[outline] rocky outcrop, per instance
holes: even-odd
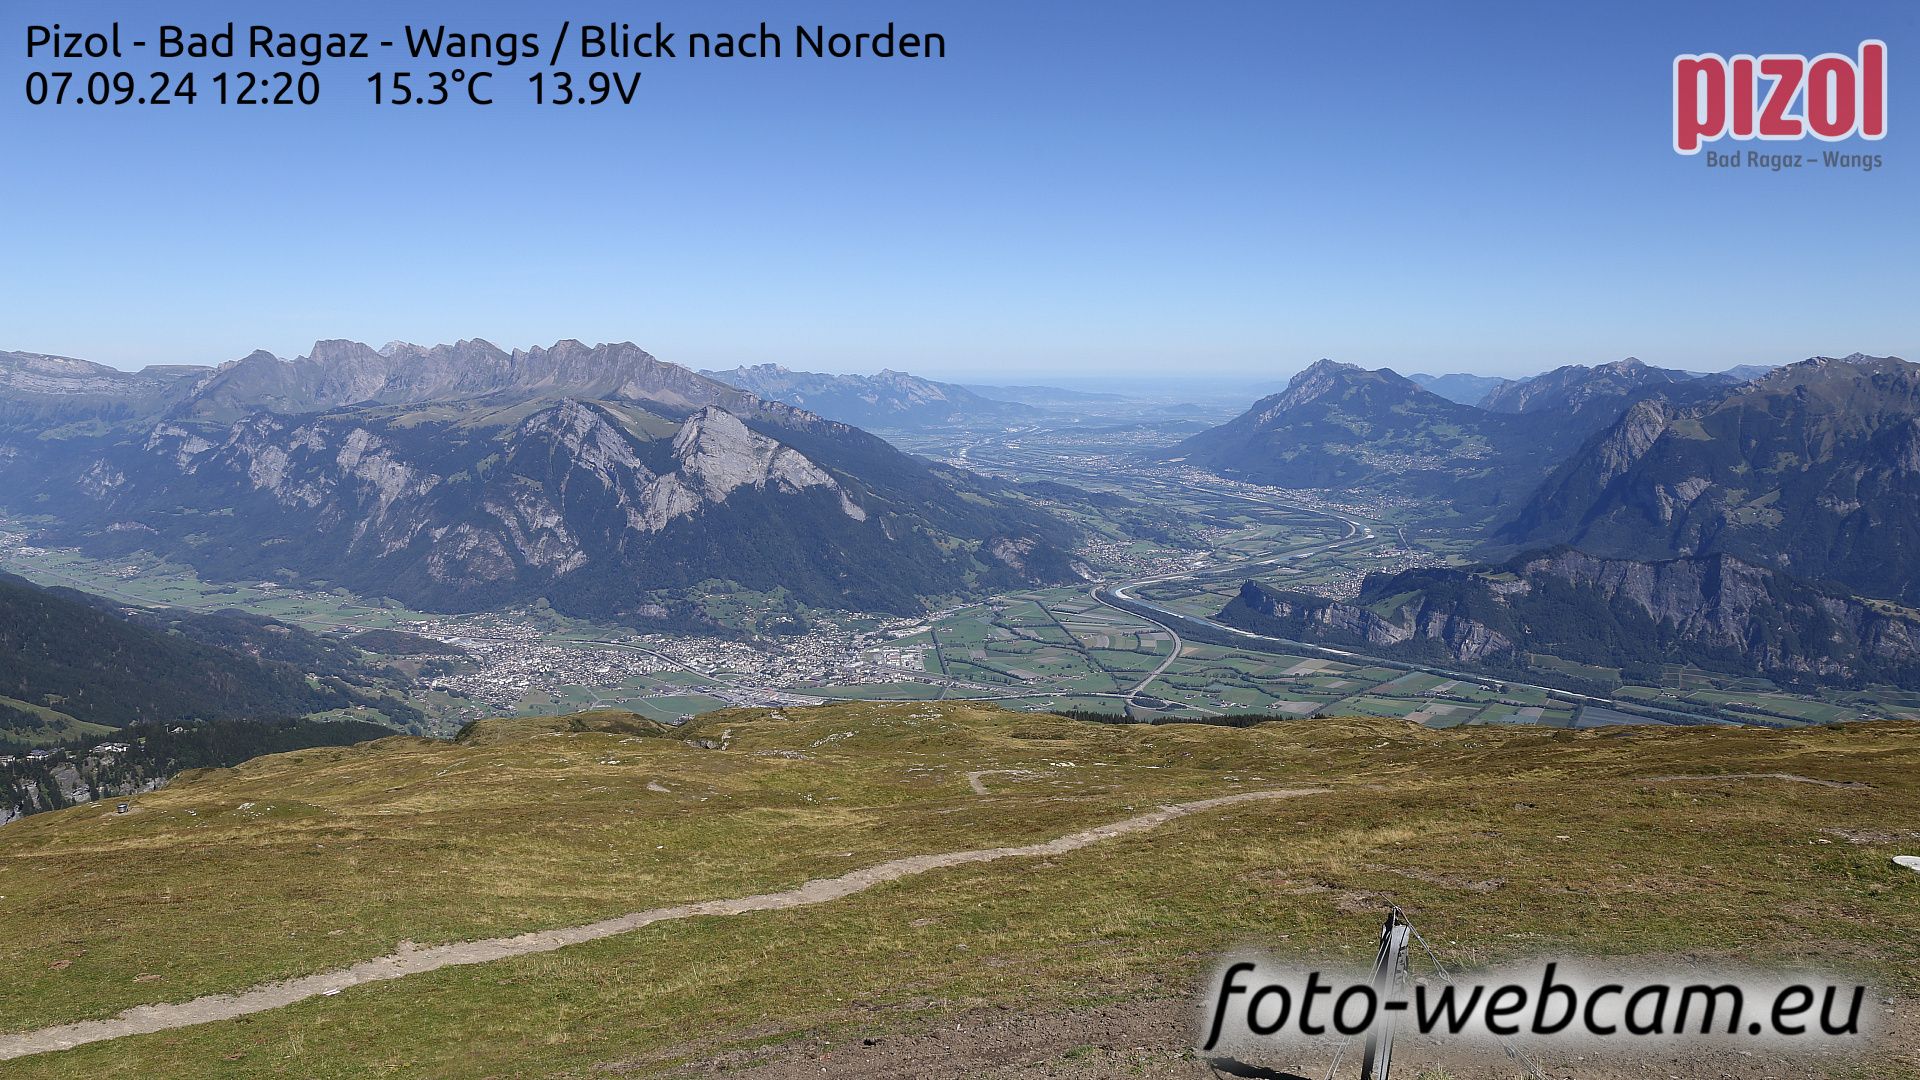
[[[1635,403],[1595,445],[1593,453],[1599,464],[1597,482],[1602,485],[1609,484],[1636,464],[1666,431],[1669,415],[1666,405],[1656,399]]]
[[[836,488],[832,478],[802,454],[748,428],[737,416],[710,405],[686,420],[674,440],[673,450],[681,480],[707,502],[722,502],[739,487],[795,493],[813,487]]]
[[[1368,373],[1356,365],[1346,364],[1323,358],[1317,361],[1293,377],[1284,391],[1265,402],[1257,414],[1261,423],[1268,423],[1287,412],[1327,398],[1346,395],[1355,380],[1364,378]]]
[[[1476,663],[1514,652],[1514,641],[1490,627],[1467,617],[1423,604],[1418,596],[1384,615],[1369,608],[1304,594],[1272,593],[1250,582],[1220,615],[1221,622],[1256,630],[1261,622],[1245,618],[1250,613],[1290,628],[1292,636],[1307,640],[1328,640],[1388,648],[1419,640],[1439,643],[1457,660]]]
[[[1372,646],[1389,652],[1439,648],[1449,659],[1466,664],[1512,664],[1523,652],[1544,652],[1598,665],[1689,663],[1757,674],[1785,682],[1854,684],[1877,681],[1920,687],[1920,620],[1905,612],[1862,602],[1794,580],[1779,571],[1724,555],[1651,562],[1600,558],[1570,548],[1527,555],[1497,567],[1423,570],[1369,578],[1354,603],[1268,590],[1249,582],[1218,617],[1229,625],[1282,636]]]
[[[1655,562],[1604,559],[1567,549],[1525,559],[1518,567],[1524,581],[1532,582],[1550,578],[1589,592],[1608,603],[1623,602],[1682,640],[1746,656],[1755,670],[1774,673],[1786,672],[1833,679],[1850,679],[1862,674],[1863,663],[1897,668],[1920,664],[1920,622],[1846,597],[1822,593],[1773,571],[1726,555]],[[1791,628],[1804,643],[1798,648],[1773,632]]]

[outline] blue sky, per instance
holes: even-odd
[[[1856,350],[1920,357],[1912,83],[1906,78],[1920,4],[1166,3],[750,2],[142,3],[0,0],[4,237],[0,347],[62,353],[122,366],[227,360],[260,347],[293,356],[321,337],[432,342],[479,335],[509,347],[569,338],[636,341],[665,359],[708,368],[767,361],[831,371],[905,370],[999,381],[1081,373],[1279,376],[1323,355],[1376,367],[1516,373],[1627,356],[1695,370]],[[404,22],[555,34],[558,21],[663,20],[680,31],[808,24],[943,32],[945,61],[632,61],[644,77],[635,107],[562,109],[519,104],[532,68],[501,72],[493,108],[376,109],[363,78],[404,59],[326,65],[320,107],[28,108],[21,99],[28,23],[149,28],[174,21],[398,34]],[[1890,43],[1890,136],[1836,147],[1882,154],[1875,173],[1715,171],[1669,150],[1670,66],[1676,52],[1851,52],[1864,36]],[[127,68],[181,68],[141,55]]]

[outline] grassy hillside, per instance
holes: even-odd
[[[0,696],[0,742],[16,746],[42,746],[107,735],[117,729],[108,726],[81,721],[65,713],[11,697]]]
[[[1366,955],[1383,906],[1395,901],[1461,966],[1551,953],[1801,963],[1859,971],[1911,1008],[1920,991],[1920,878],[1887,862],[1920,842],[1920,724],[1800,730],[1430,731],[1391,721],[1313,721],[1247,728],[1106,726],[946,702],[716,713],[676,731],[623,714],[479,724],[457,743],[398,737],[354,747],[299,751],[182,778],[122,817],[92,806],[26,819],[0,831],[0,1027],[15,1032],[325,970],[419,946],[565,926],[674,903],[781,889],[903,856],[1046,840],[1175,801],[1272,788],[1325,787],[1325,793],[1205,812],[1063,855],[933,871],[814,907],[670,922],[551,953],[412,976],[229,1021],[8,1062],[7,1076],[226,1075],[679,1075],[682,1062],[891,1035],[937,1016],[1004,1007],[1038,1011],[1185,996],[1223,947],[1243,943],[1338,963]],[[1816,1075],[1914,1076],[1915,1062],[1885,1059]],[[1761,773],[1798,774],[1846,787],[1768,779],[1671,779]]]
[[[71,722],[115,728],[137,723],[296,716],[364,704],[382,708],[397,718],[418,719],[418,711],[345,680],[347,675],[368,683],[375,675],[351,658],[351,651],[299,629],[240,613],[129,612],[103,599],[66,589],[47,589],[12,575],[0,574],[0,695],[36,709],[15,705],[0,714],[0,741],[48,742],[46,719],[72,730],[61,739],[99,729],[73,726]],[[309,678],[317,670],[329,677]]]

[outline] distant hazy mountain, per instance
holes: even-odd
[[[1463,373],[1455,373],[1436,376],[1431,374],[1419,373],[1408,376],[1411,381],[1440,396],[1461,404],[1478,405],[1492,392],[1509,384],[1510,380],[1504,378]]]
[[[1525,545],[1566,543],[1603,556],[1648,559],[1726,553],[1810,580],[1831,580],[1868,595],[1920,602],[1920,415],[1920,365],[1856,354],[1841,361],[1822,357],[1783,367],[1755,381],[1724,389],[1712,400],[1687,406],[1656,400],[1640,401],[1561,466],[1499,535],[1503,541]]]
[[[969,421],[1005,421],[1040,415],[1036,409],[1013,402],[989,399],[961,386],[929,380],[898,371],[884,370],[873,376],[828,374],[794,371],[771,363],[729,370],[701,372],[705,376],[764,398],[797,406],[828,418],[862,427],[909,428]]]
[[[966,384],[964,388],[990,400],[1019,403],[1045,408],[1057,408],[1095,402],[1116,403],[1130,400],[1125,394],[1081,391],[1041,385],[1017,385],[1005,386]]]
[[[1686,372],[1651,367],[1632,357],[1621,361],[1595,366],[1569,365],[1493,389],[1479,404],[1482,408],[1503,413],[1552,413],[1567,419],[1589,418],[1592,427],[1611,422],[1629,403],[1657,389],[1670,391],[1696,381],[1696,377]]]
[[[658,594],[715,580],[786,592],[806,604],[899,611],[916,610],[924,598],[1018,583],[1074,579],[1071,529],[1008,486],[904,454],[872,435],[657,360],[631,344],[587,346],[575,341],[510,354],[478,340],[428,348],[333,341],[292,362],[258,353],[199,376],[161,396],[128,395],[121,422],[105,426],[61,425],[36,412],[0,427],[0,506],[55,518],[48,535],[98,551],[148,548],[182,560],[215,578],[321,580],[435,609],[483,608],[545,597],[565,612],[621,616],[657,611]],[[76,369],[26,392],[45,398],[96,373]],[[0,384],[0,402],[24,395]]]
[[[1553,455],[1573,443],[1562,425],[1543,423],[1534,418],[1493,413],[1444,398],[1387,369],[1370,370],[1322,359],[1294,377],[1284,392],[1262,399],[1236,419],[1183,441],[1165,454],[1231,477],[1286,487],[1394,491],[1448,498],[1459,511],[1477,518],[1527,494],[1558,458]]]
[[[1229,423],[1191,437],[1174,448],[1171,455],[1227,474],[1294,487],[1352,486],[1411,472],[1447,472],[1475,468],[1497,452],[1481,429],[1483,414],[1425,390],[1390,370],[1370,370],[1322,359],[1294,377],[1284,392],[1266,397]],[[1503,429],[1514,425],[1500,418],[1489,425]]]
[[[1686,663],[1717,670],[1762,674],[1785,683],[1861,684],[1874,681],[1920,689],[1920,623],[1911,614],[1884,610],[1726,555],[1653,562],[1611,560],[1564,549],[1519,557],[1504,565],[1462,569],[1426,569],[1369,577],[1353,602],[1268,590],[1249,582],[1218,618],[1246,630],[1293,639],[1362,646],[1417,659],[1518,669],[1526,652],[1541,651],[1580,662],[1625,668],[1645,679],[1661,664]]]
[[[135,374],[79,359],[22,352],[0,352],[0,422],[30,422],[36,419],[118,419],[157,412],[178,401],[213,369],[199,367],[151,366]]]
[[[1695,373],[1696,377],[1715,380],[1730,384],[1745,382],[1762,377],[1778,369],[1778,365],[1747,364],[1735,366],[1719,372]]]

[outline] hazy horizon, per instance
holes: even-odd
[[[822,374],[871,376],[887,369],[946,383],[998,386],[1056,386],[1062,388],[1169,388],[1181,386],[1220,390],[1243,386],[1280,385],[1321,358],[1352,364],[1339,356],[1290,358],[1262,370],[1205,369],[1174,375],[1137,371],[1091,372],[1067,370],[1002,372],[957,370],[918,366],[902,360],[865,367],[807,367],[775,359],[754,359],[726,365],[691,364],[648,348],[645,342],[627,336],[604,342],[581,340],[590,345],[631,342],[658,359],[694,370],[718,371],[770,363],[796,371]],[[1405,377],[1461,375],[1518,379],[1574,364],[1590,367],[1631,358],[1652,366],[1708,374],[1748,365],[1779,366],[1819,356],[1841,357],[1857,353],[1898,356],[1902,354],[1848,349],[1821,351],[1798,356],[1757,358],[1709,366],[1651,359],[1643,355],[1605,359],[1578,360],[1502,370],[1468,369],[1404,363],[1356,364],[1370,370],[1389,369]],[[352,340],[381,349],[398,344],[431,347],[479,337],[509,352],[548,347],[565,338],[519,343],[502,342],[477,334],[443,341],[423,341],[395,338],[379,344],[363,339],[327,337],[294,349],[254,349],[222,359],[172,359],[147,362],[115,363],[56,349],[20,348],[0,341],[0,351],[44,354],[95,362],[127,372],[150,366],[187,366],[216,368],[262,350],[288,362],[307,357],[319,341]]]

